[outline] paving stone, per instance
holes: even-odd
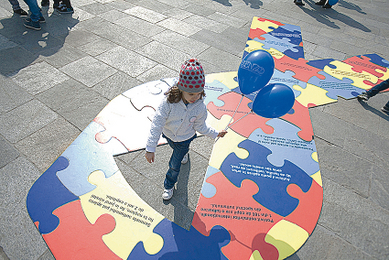
[[[167,17],[161,14],[149,9],[139,6],[135,6],[135,7],[125,10],[124,12],[139,18],[147,21],[151,23],[156,23],[161,21],[167,18]]]
[[[122,93],[123,93],[127,90],[135,86],[137,86],[141,84],[141,82],[125,73],[119,71],[108,78],[99,83],[93,87],[94,90],[109,100],[111,100]]]
[[[112,75],[117,71],[115,69],[100,61],[94,58],[88,56],[73,62],[59,69],[63,72],[86,85],[86,86],[91,87]]]
[[[109,6],[97,2],[87,5],[83,5],[82,7],[78,7],[81,9],[85,11],[94,15],[98,15],[109,11],[112,9]]]
[[[227,15],[219,12],[216,12],[208,16],[208,18],[233,27],[239,28],[245,25],[246,23],[246,21],[238,18],[232,17],[231,15]]]
[[[194,3],[190,3],[190,4],[184,7],[184,11],[185,10],[194,14],[201,16],[207,16],[212,14],[216,12],[215,11],[214,9],[211,9],[206,6],[199,5]]]
[[[97,40],[101,39],[100,37],[95,34],[85,30],[80,29],[77,29],[70,31],[68,35],[66,36],[65,43],[77,48],[80,46],[85,45],[89,43],[95,42]]]
[[[0,132],[9,142],[14,143],[28,136],[51,122],[59,116],[51,110],[40,102],[34,99],[0,116]]]
[[[137,77],[138,80],[144,83],[146,82],[153,81],[161,79],[166,78],[178,77],[179,73],[179,72],[166,67],[166,66],[159,64],[157,65],[149,70],[148,70]]]
[[[195,57],[196,56],[210,47],[208,45],[194,39],[191,39],[183,36],[175,32],[168,30],[166,30],[152,37],[154,40],[181,51],[189,54]]]
[[[190,55],[182,52],[160,43],[154,41],[136,50],[138,53],[158,62],[163,65],[169,68],[174,70],[179,69],[183,62],[191,57]]]
[[[104,53],[96,57],[98,59],[108,64],[117,69],[127,73],[128,74],[133,77],[135,77],[139,75],[145,71],[155,66],[156,62],[130,50],[128,50],[120,46],[119,46]]]
[[[92,56],[96,56],[103,53],[104,52],[112,49],[116,47],[118,47],[118,45],[113,42],[103,38],[99,37],[98,39],[94,41],[84,45],[78,47],[78,49]]]
[[[0,82],[1,80],[0,89],[0,115],[5,112],[9,111],[26,102],[30,101],[33,97],[9,78],[0,75]]]
[[[139,34],[125,28],[116,25],[110,22],[99,17],[83,22],[80,26],[81,29],[90,31],[101,37],[102,37],[124,47],[132,50],[146,44],[151,41],[149,39]]]
[[[104,19],[114,23],[116,21],[129,16],[129,15],[117,10],[112,10],[105,12],[98,16]]]
[[[33,183],[41,174],[32,163],[21,156],[4,167],[0,169],[0,184],[2,188],[0,190],[0,224],[1,236],[0,245],[3,249],[5,254],[11,259],[38,259],[47,249],[47,247],[28,215],[25,203],[27,192]]]
[[[2,50],[16,47],[18,45],[15,42],[11,41],[7,38],[1,35],[0,36],[0,50]]]
[[[16,143],[15,147],[42,172],[44,172],[66,149],[77,137],[81,131],[62,118],[59,118],[31,135]]]
[[[193,15],[192,13],[186,11],[179,8],[169,8],[169,9],[161,13],[164,15],[178,20],[182,20],[189,17]]]
[[[318,224],[314,231],[305,244],[297,253],[285,259],[289,260],[308,259],[327,259],[336,260],[341,259],[348,260],[359,259],[370,260],[375,259],[362,251],[341,238],[332,232],[324,228]],[[322,247],[323,243],[327,245],[325,248]]]
[[[199,59],[204,60],[214,65],[219,67],[219,71],[222,72],[231,71],[235,71],[238,69],[241,62],[241,58],[239,57],[215,48],[211,47],[204,52],[198,56]]]
[[[316,142],[320,148],[319,159],[321,172],[325,177],[342,185],[343,186],[351,189],[362,196],[367,197],[369,196],[371,185],[371,181],[372,177],[379,173],[380,169],[372,163],[345,150],[337,146],[329,144],[321,140],[316,140]]]
[[[191,39],[194,39],[208,45],[226,52],[228,52],[232,54],[237,55],[243,50],[245,45],[242,44],[242,40],[238,41],[236,39],[232,39],[224,35],[217,33],[204,29],[202,29],[202,30],[190,36]],[[248,35],[248,33],[245,37],[246,40]],[[237,70],[238,66],[237,68],[234,70]]]
[[[141,35],[148,37],[154,36],[154,35],[159,33],[165,30],[164,28],[160,27],[159,26],[136,17],[131,16],[127,16],[123,18],[115,21],[114,23],[138,33]]]
[[[169,18],[157,23],[157,25],[176,32],[185,36],[190,36],[196,33],[201,30],[201,28],[193,24],[187,23],[183,21],[175,19],[176,18]]]
[[[162,14],[162,13],[171,9],[174,7],[170,3],[166,4],[160,1],[148,0],[136,0],[136,5],[142,7],[156,12]]]
[[[88,88],[73,79],[72,80],[66,81],[47,91],[37,96],[37,98],[46,104],[52,109],[62,116],[71,123],[76,126],[82,131],[96,116],[106,105],[108,101],[93,90]]]
[[[38,62],[40,63],[33,64],[21,70],[15,75],[12,78],[17,84],[27,90],[29,93],[34,95],[42,92],[70,78],[69,77],[54,67],[45,62]]]
[[[183,20],[184,22],[198,26],[198,27],[212,31],[216,33],[220,33],[228,28],[229,26],[207,18],[202,16],[197,15],[193,15]]]
[[[0,55],[2,58],[0,65],[0,73],[3,75],[11,75],[24,68],[28,66],[32,63],[37,59],[37,55],[30,52],[19,46],[11,48],[9,48],[0,50]]]
[[[19,156],[19,152],[6,140],[0,135],[0,168],[4,167],[6,165],[15,159]]]
[[[119,10],[123,11],[131,8],[135,6],[134,5],[126,1],[122,0],[115,0],[117,1],[113,1],[107,4],[107,5],[116,9]]]
[[[58,68],[62,67],[70,63],[86,56],[86,54],[75,48],[71,46],[66,44],[62,48],[58,50],[48,49],[38,53],[46,62],[55,67]]]

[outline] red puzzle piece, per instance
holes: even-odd
[[[60,207],[53,211],[53,214],[57,216],[60,220],[60,224],[53,232],[42,235],[43,237],[56,259],[78,259],[82,260],[89,259],[121,259],[108,248],[102,240],[102,236],[110,232],[114,229],[116,224],[114,219],[111,215],[105,214],[99,217],[95,223],[91,224],[86,218],[83,212],[80,201],[76,200]]]
[[[353,70],[360,73],[363,71],[367,72],[379,78],[383,76],[385,74],[376,71],[376,69],[378,69],[384,72],[386,72],[388,68],[382,67],[371,62],[370,63],[370,58],[363,56],[360,58],[356,56],[355,56],[342,61],[354,67],[351,69]]]
[[[226,178],[222,172],[218,172],[205,180],[216,187],[217,191],[214,197],[208,198],[201,195],[195,213],[192,224],[196,229],[204,235],[208,236],[212,228],[217,225],[222,226],[229,231],[231,238],[231,242],[226,246],[222,248],[223,254],[229,259],[249,259],[254,251],[258,250],[262,256],[266,256],[266,259],[278,259],[278,252],[276,248],[264,241],[265,234],[278,222],[283,218],[283,217],[267,209],[257,202],[252,196],[259,191],[257,184],[250,180],[243,180],[240,188],[236,187]]]
[[[311,141],[313,138],[314,132],[313,134],[313,129],[310,117],[308,108],[304,106],[296,100],[293,106],[294,113],[292,114],[288,114],[288,113],[280,118],[293,124],[301,129],[302,130],[297,133],[299,137],[306,141]]]
[[[300,58],[296,60],[285,55],[282,58],[278,59],[276,58],[274,59],[275,63],[275,68],[283,72],[287,70],[293,71],[296,74],[292,77],[301,81],[306,82],[312,77],[315,76],[320,79],[325,79],[325,76],[322,75],[318,73],[322,70],[311,66],[307,64],[308,61],[302,58]]]
[[[317,182],[313,180],[310,190],[305,193],[301,190],[299,186],[294,184],[290,184],[287,188],[287,192],[293,197],[297,198],[299,200],[299,204],[297,208],[289,215],[284,219],[296,224],[307,231],[310,235],[312,233],[317,223],[321,210],[323,199],[323,189]]]
[[[255,28],[257,29],[251,29],[249,32],[249,36],[247,36],[251,39],[253,39],[257,38],[261,40],[265,40],[265,38],[260,35],[268,34],[267,33],[267,32],[259,28]]]
[[[221,107],[216,106],[212,101],[207,106],[208,111],[215,117],[220,120],[223,115],[228,115],[233,116],[233,120],[230,125],[230,128],[242,136],[247,137],[257,128],[261,128],[265,133],[270,134],[274,132],[274,129],[270,126],[265,123],[271,119],[261,117],[252,112],[248,105],[252,101],[245,96],[242,100],[242,95],[235,92],[228,92],[218,97],[218,99],[223,101],[224,105]]]

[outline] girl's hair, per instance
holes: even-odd
[[[170,103],[178,103],[182,98],[182,91],[176,86],[178,85],[174,85],[166,92],[163,94],[167,95],[167,101]],[[206,92],[202,91],[200,97],[201,100],[204,96],[205,98],[205,93]]]

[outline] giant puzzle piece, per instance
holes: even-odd
[[[104,127],[104,129],[96,133],[96,140],[103,145],[111,140],[118,140],[126,148],[125,152],[141,149],[147,141],[148,131],[143,130],[150,128],[152,119],[155,112],[154,108],[150,107],[142,107],[138,110],[133,104],[133,100],[123,95],[119,95],[107,105],[105,109],[98,114],[94,121]],[[156,100],[161,101],[163,94],[161,96],[152,94],[148,95],[155,98],[155,100],[151,100],[152,103]],[[166,140],[161,138],[159,143],[166,143]],[[132,136],[138,136],[135,140]],[[112,155],[120,154],[119,152]]]
[[[26,202],[29,215],[38,228],[41,234],[46,234],[52,232],[59,224],[59,220],[57,216],[53,215],[53,211],[57,208],[72,201],[78,200],[78,197],[69,191],[59,180],[56,175],[57,172],[65,169],[70,165],[66,158],[61,156],[47,169],[35,183],[28,193]]]
[[[298,185],[304,192],[308,191],[312,183],[312,179],[302,170],[290,161],[285,160],[284,165],[280,167],[275,166],[267,161],[267,157],[272,151],[263,146],[250,140],[245,140],[239,144],[239,147],[246,149],[249,153],[248,158],[239,158],[234,154],[230,154],[224,161],[220,169],[223,173],[235,186],[240,187],[243,179],[249,179],[255,182],[259,188],[259,193],[253,196],[256,201],[268,209],[282,216],[286,216],[294,211],[298,204],[298,200],[292,197],[287,193],[286,189],[288,185],[293,183]]]
[[[96,188],[95,186],[89,183],[88,180],[89,174],[97,169],[102,170],[106,175],[107,178],[119,170],[112,156],[112,151],[108,145],[101,144],[95,140],[95,135],[99,132],[103,130],[99,124],[92,122],[65,151],[62,155],[64,157],[69,161],[69,166],[61,171],[58,171],[57,175],[60,180],[67,189],[77,196],[80,196],[89,192]]]
[[[228,260],[221,251],[220,249],[230,242],[230,234],[223,226],[216,226],[210,231],[208,236],[203,235],[192,226],[189,231],[166,219],[165,219],[154,228],[154,232],[160,235],[164,240],[164,246],[159,253],[152,255],[148,254],[144,249],[142,242],[138,243],[128,258],[128,260],[149,259],[185,259],[189,260],[204,259],[215,259]]]
[[[141,199],[129,185],[119,171],[107,179],[102,171],[97,170],[89,176],[89,180],[92,184],[96,185],[96,189],[84,195],[80,196],[81,203],[85,216],[92,224],[102,215],[109,214],[115,219],[116,225],[114,230],[103,237],[104,244],[117,255],[125,260],[138,242],[142,241],[146,251],[150,254],[155,254],[159,252],[163,245],[163,238],[153,232],[154,227],[165,218],[152,208]]]
[[[86,219],[79,200],[75,200],[58,208],[53,212],[60,220],[59,226],[52,232],[48,234],[44,234],[43,237],[50,249],[56,259],[70,259],[74,260],[97,259],[121,259],[108,248],[104,243],[102,237],[106,234],[112,231],[115,227],[115,222],[112,216],[108,214],[103,215],[91,223]]]
[[[255,240],[256,236],[267,233],[274,224],[283,218],[281,216],[273,212],[253,199],[253,195],[258,192],[258,187],[256,183],[246,179],[242,180],[240,187],[235,186],[219,172],[209,177],[206,181],[216,187],[217,191],[215,196],[208,198],[201,195],[199,201],[193,220],[192,224],[198,231],[207,236],[209,235],[213,227],[220,225],[229,231],[232,241],[221,250],[228,259],[249,259],[256,249],[265,255],[270,253],[262,250],[269,247],[261,246],[264,242],[263,240]],[[278,256],[278,252],[271,252]]]
[[[248,139],[262,145],[272,151],[267,157],[268,161],[275,166],[282,167],[284,163],[284,160],[288,160],[297,166],[310,176],[319,171],[319,164],[312,159],[312,154],[316,152],[316,148],[314,140],[306,141],[298,137],[297,132],[301,130],[297,127],[281,119],[272,119],[267,123],[274,128],[274,133],[270,134],[266,134],[260,129],[255,130],[249,137]]]

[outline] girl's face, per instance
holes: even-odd
[[[197,101],[201,96],[202,92],[192,93],[187,92],[183,91],[182,92],[182,98],[185,104],[186,103],[193,103]]]

